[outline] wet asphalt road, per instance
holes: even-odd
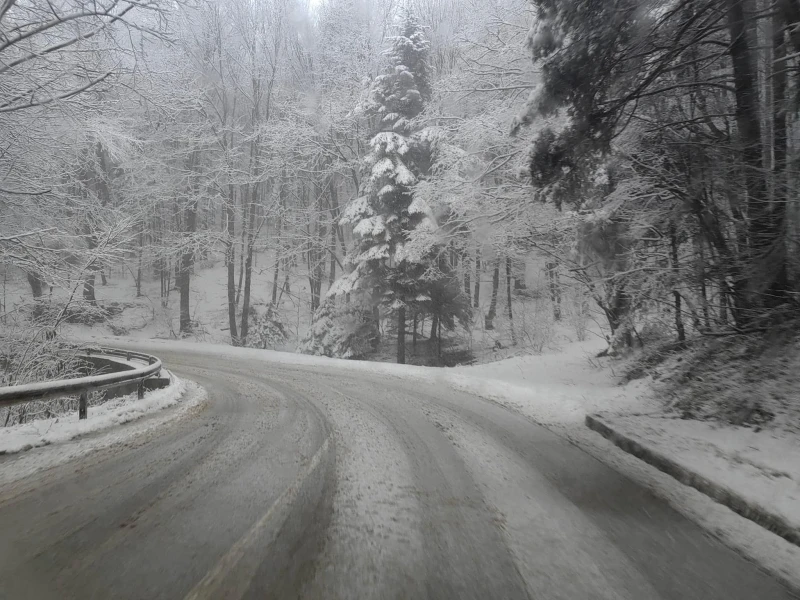
[[[223,358],[210,354],[155,351],[177,375],[197,381],[208,390],[208,402],[168,426],[31,477],[0,492],[0,599],[253,599],[257,598],[376,599],[773,600],[791,597],[784,588],[648,492],[557,436],[504,408],[446,387],[369,374]],[[10,465],[14,457],[4,457],[0,469]]]

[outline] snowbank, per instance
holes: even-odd
[[[88,418],[80,421],[76,412],[53,418],[36,420],[28,423],[0,429],[0,454],[14,453],[41,446],[67,441],[88,433],[102,430],[137,419],[150,412],[156,411],[177,404],[187,389],[187,383],[172,375],[173,383],[166,388],[147,392],[143,399],[139,400],[135,393],[114,399],[97,406],[90,406]]]
[[[52,444],[25,452],[0,457],[0,488],[7,486],[45,469],[49,469],[111,446],[126,443],[133,438],[146,435],[162,427],[169,422],[181,417],[205,401],[206,394],[203,388],[191,381],[183,381],[162,390],[155,390],[146,395],[143,400],[133,400],[127,408],[117,404],[117,408],[106,411],[104,418],[92,419],[100,416],[100,407],[90,408],[89,419],[77,425],[88,429],[79,432],[68,426],[59,439],[71,439],[69,443]],[[30,435],[25,443],[31,443],[37,439],[37,435]],[[58,426],[54,425],[46,435],[50,436]],[[55,435],[46,438],[55,441]]]
[[[638,412],[655,410],[656,405],[643,382],[620,388],[607,359],[595,359],[596,355],[608,345],[604,340],[595,339],[565,345],[558,353],[517,357],[486,364],[448,369],[446,379],[455,387],[490,399],[509,407],[542,424],[583,423],[586,414],[602,410],[634,411]]]
[[[785,432],[775,431],[755,431],[745,427],[723,426],[706,422],[679,419],[665,415],[635,416],[603,414],[601,419],[617,432],[634,440],[660,454],[667,456],[674,462],[742,498],[750,505],[758,506],[765,512],[777,516],[796,530],[800,531],[800,438]]]

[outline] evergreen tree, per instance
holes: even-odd
[[[350,271],[335,282],[328,293],[329,300],[315,317],[315,324],[325,322],[332,327],[314,327],[302,347],[314,352],[323,347],[334,354],[343,349],[348,356],[353,356],[347,340],[333,340],[336,330],[349,339],[369,338],[374,341],[375,335],[354,335],[354,329],[362,330],[368,306],[385,308],[397,318],[397,362],[405,363],[405,335],[406,321],[411,312],[441,314],[443,326],[451,330],[456,320],[466,315],[460,293],[452,294],[458,285],[449,263],[442,259],[444,244],[436,232],[442,230],[428,202],[415,193],[415,188],[430,170],[438,137],[435,130],[419,128],[415,123],[431,94],[427,64],[429,45],[414,14],[408,11],[404,16],[397,36],[390,39],[385,72],[372,81],[360,111],[370,123],[374,132],[363,167],[362,194],[345,209],[340,222],[352,224],[356,242],[347,259]],[[357,308],[351,310],[334,310],[329,299],[347,295]],[[333,329],[334,322],[346,315],[351,323]],[[320,339],[312,339],[318,329]],[[366,345],[359,343],[359,353]]]
[[[409,11],[404,17],[398,36],[391,38],[386,71],[372,82],[363,110],[375,130],[364,165],[363,196],[352,202],[345,212],[342,220],[353,224],[357,242],[348,260],[353,270],[337,282],[329,293],[337,294],[363,293],[376,305],[381,305],[395,311],[398,319],[398,362],[404,362],[406,307],[411,304],[429,299],[424,293],[424,275],[427,270],[426,255],[406,249],[410,233],[418,227],[435,227],[425,202],[413,198],[413,187],[425,173],[430,162],[430,137],[414,132],[413,119],[421,113],[430,93],[427,64],[429,45],[415,16]]]

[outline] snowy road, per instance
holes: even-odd
[[[12,599],[289,598],[350,599],[368,598],[503,599],[717,599],[768,600],[791,597],[783,588],[652,495],[543,428],[502,407],[430,382],[424,384],[384,375],[275,364],[153,349],[178,375],[198,381],[208,389],[208,405],[158,431],[39,474],[0,491],[0,597]],[[1,470],[14,458],[2,458]]]

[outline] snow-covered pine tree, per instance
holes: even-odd
[[[428,136],[415,136],[412,120],[421,113],[430,93],[427,62],[429,47],[420,25],[411,11],[404,14],[397,36],[391,37],[386,71],[374,79],[361,111],[372,123],[375,133],[370,142],[371,150],[365,160],[362,196],[353,201],[344,212],[342,222],[353,224],[356,243],[348,259],[351,271],[336,282],[329,292],[329,296],[360,294],[367,297],[372,306],[381,305],[395,311],[398,321],[398,362],[405,362],[405,326],[407,305],[430,299],[425,290],[426,256],[417,252],[407,252],[405,246],[411,231],[420,226],[435,227],[429,216],[429,209],[423,202],[414,200],[412,190],[430,164],[430,141]]]

